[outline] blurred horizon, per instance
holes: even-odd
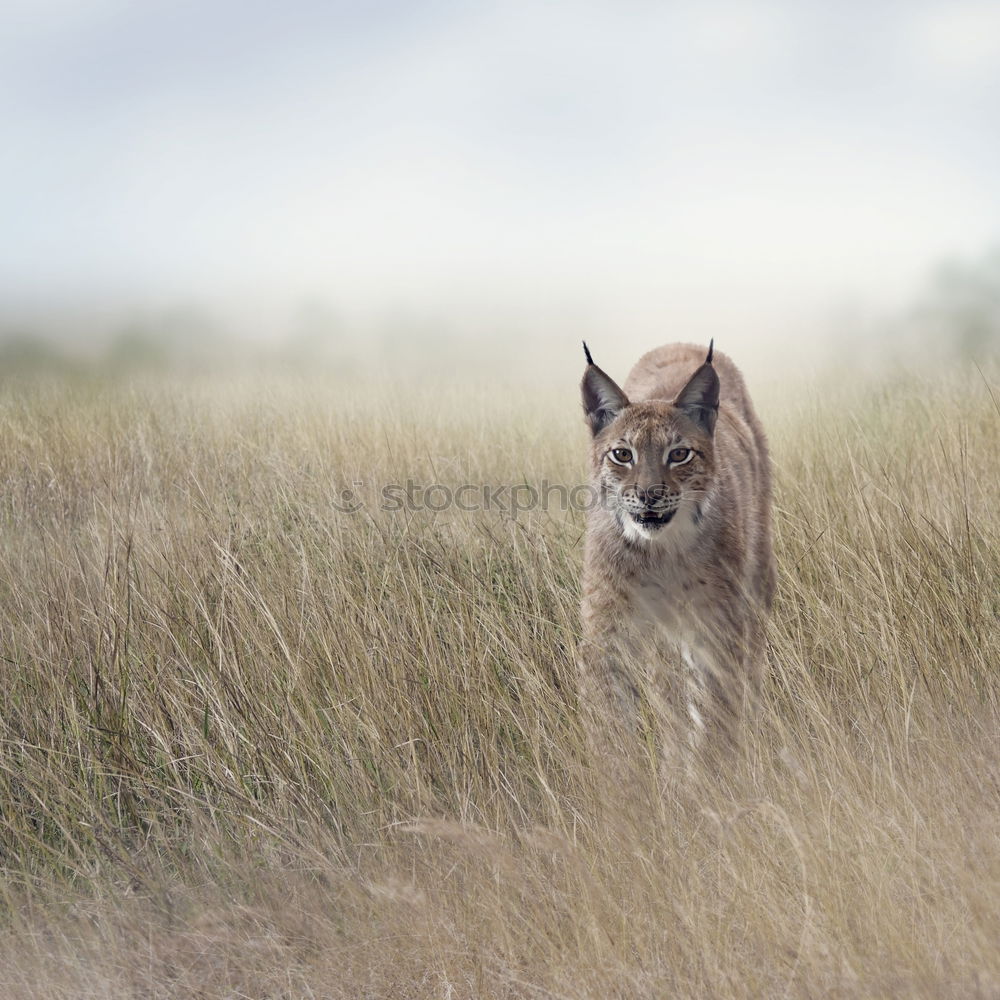
[[[1000,177],[1000,6],[982,2],[885,4],[576,2],[572,4],[425,2],[247,4],[108,0],[10,0],[0,35],[0,98],[9,153],[3,164],[3,236],[0,240],[0,344],[40,340],[73,357],[99,357],[117,342],[140,356],[152,343],[180,353],[216,341],[247,352],[279,346],[303,357],[336,349],[362,366],[440,354],[494,361],[507,348],[527,351],[526,361],[559,356],[585,336],[617,365],[664,340],[718,341],[752,368],[780,355],[793,367],[827,357],[847,341],[901,335],[914,311],[954,308],[966,354],[997,344]]]

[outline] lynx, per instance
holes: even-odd
[[[771,475],[767,442],[738,368],[710,344],[708,351],[690,344],[668,344],[643,355],[621,388],[596,365],[584,343],[587,365],[582,383],[584,409],[591,434],[591,482],[599,501],[589,511],[585,545],[582,610],[584,694],[592,701],[604,730],[635,731],[642,691],[652,691],[681,723],[688,743],[725,752],[734,747],[743,715],[756,696],[762,672],[765,621],[776,588],[771,532]]]

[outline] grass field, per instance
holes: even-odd
[[[763,710],[731,770],[660,787],[652,764],[633,788],[607,788],[588,758],[576,688],[577,607],[583,514],[550,496],[546,510],[428,510],[461,484],[580,484],[587,440],[573,388],[366,389],[319,378],[9,380],[0,387],[0,998],[543,998],[1000,997],[1000,420],[998,379],[969,368],[930,381],[900,380],[851,391],[812,386],[762,401],[776,468],[776,539],[779,579]],[[408,482],[440,488],[402,511],[382,510],[381,487]]]

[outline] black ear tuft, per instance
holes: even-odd
[[[594,364],[589,351],[584,343],[588,363],[581,385],[585,414],[594,437],[611,423],[628,404],[628,399],[618,385],[601,369]]]
[[[720,392],[720,384],[718,376],[711,362],[712,354],[712,346],[710,345],[708,359],[694,374],[675,400],[674,405],[683,411],[688,418],[708,434],[712,434],[717,420]]]
[[[706,359],[705,364],[712,364],[713,357],[714,343],[714,337],[710,341],[710,345]]]
[[[588,365],[593,365],[594,363],[592,357],[588,348],[585,341],[583,341],[583,347]]]

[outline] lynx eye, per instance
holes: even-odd
[[[684,447],[679,447],[671,450],[668,455],[668,460],[671,465],[678,465],[686,463],[694,454],[691,449]]]
[[[610,453],[611,459],[616,463],[622,465],[626,465],[633,460],[633,453],[630,448],[620,447],[616,447]]]

